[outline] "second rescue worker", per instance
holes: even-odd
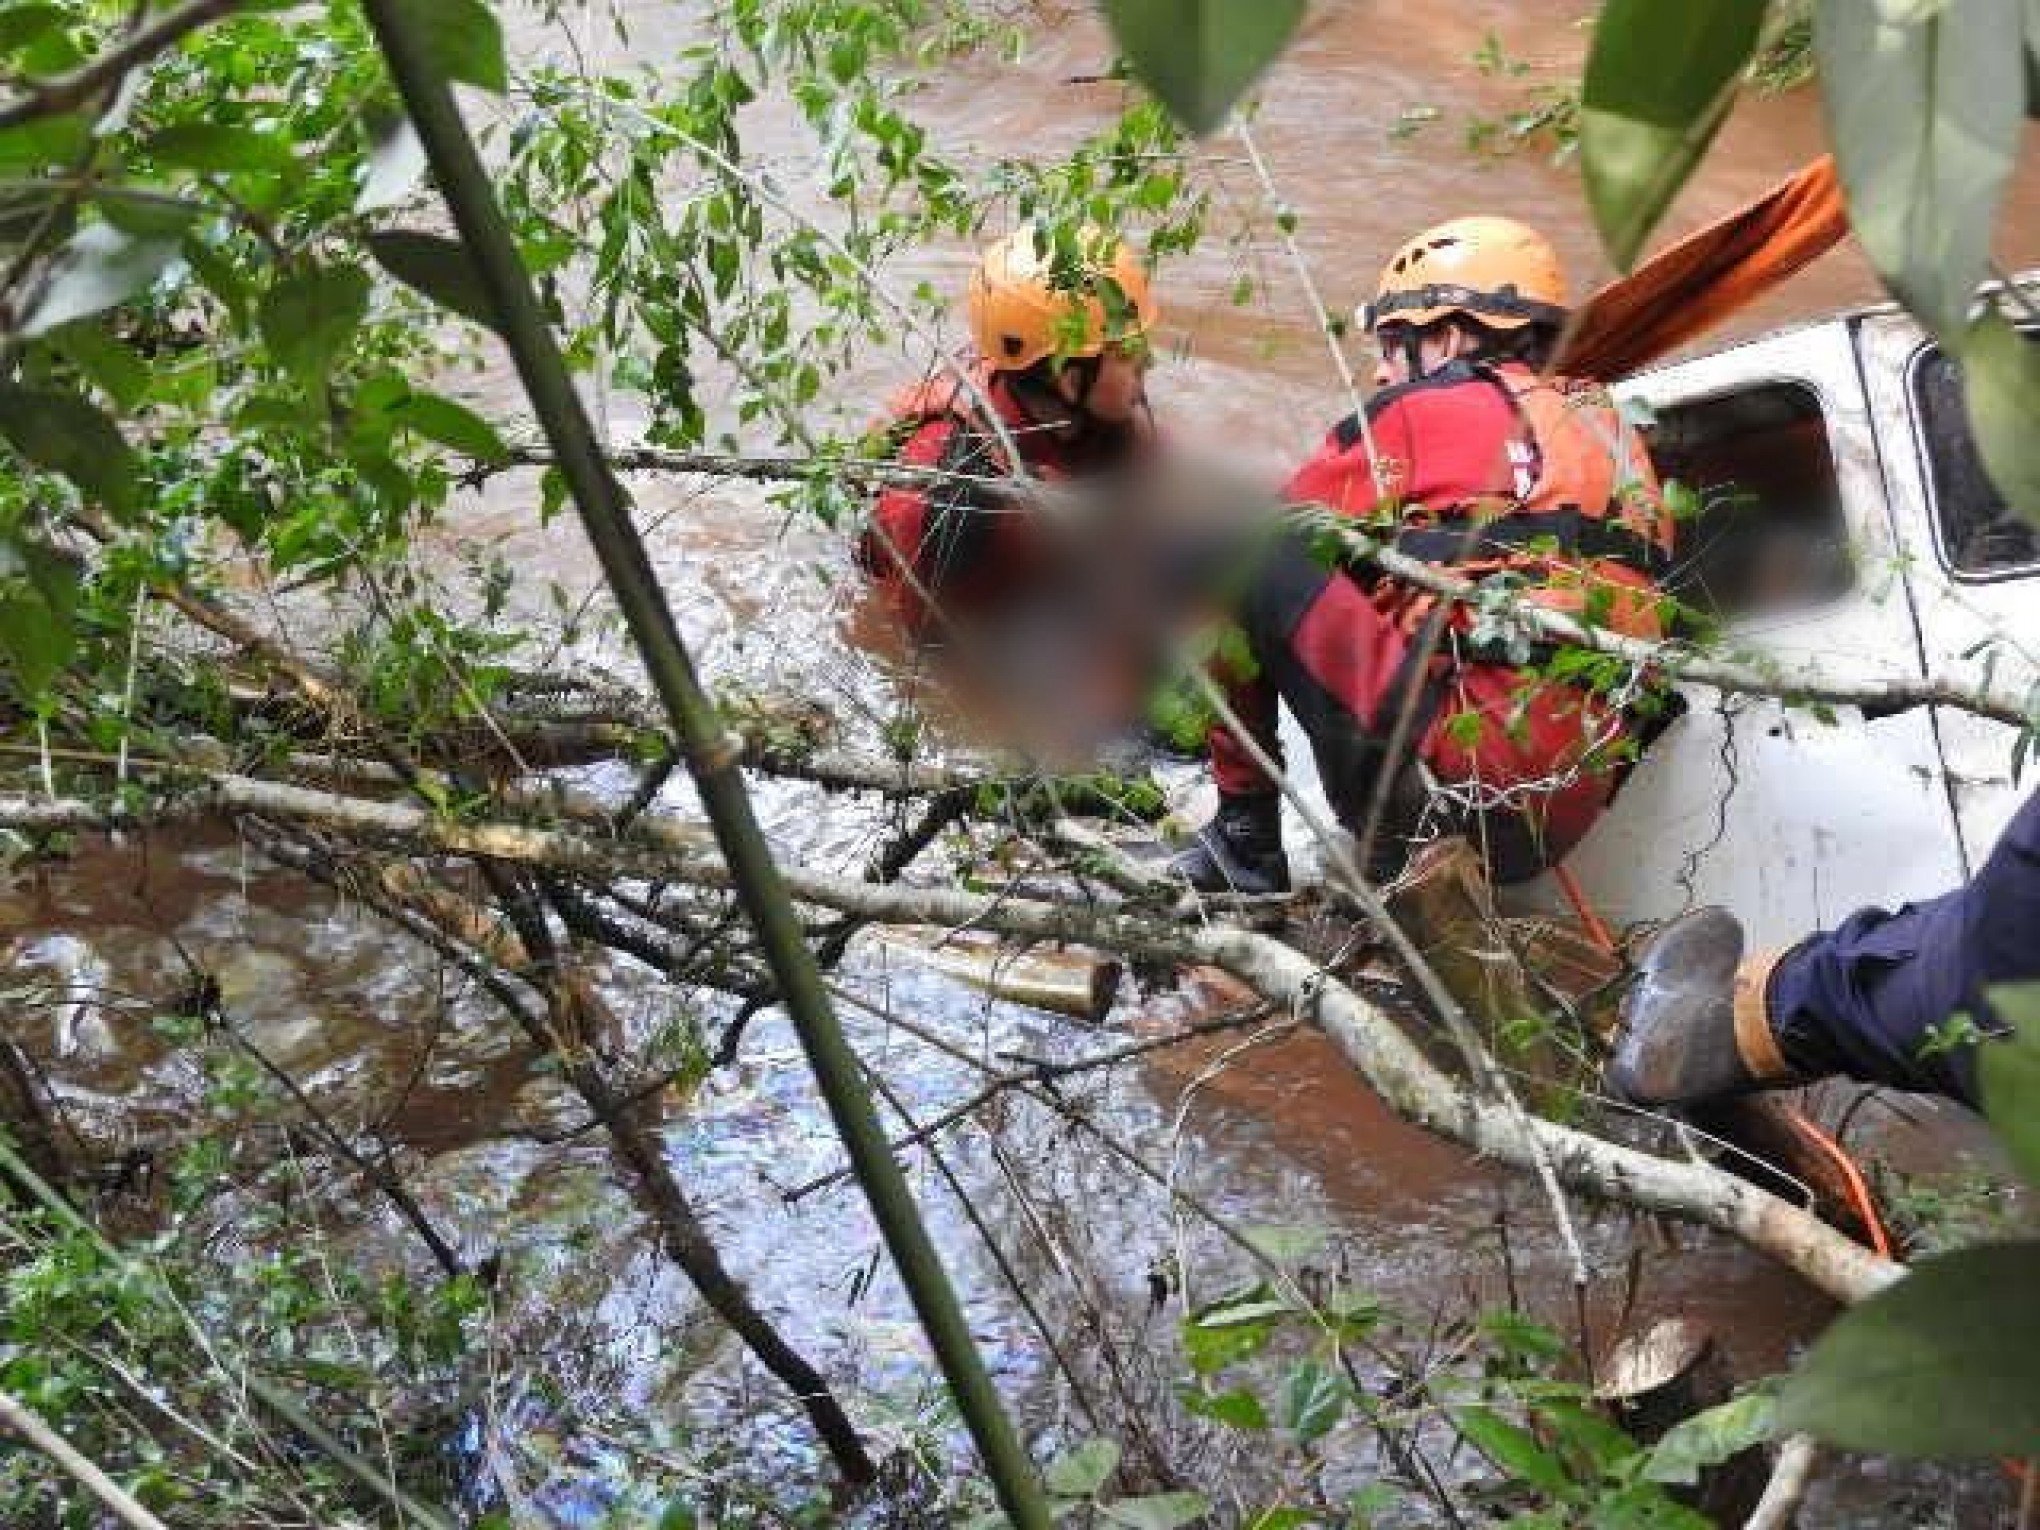
[[[1420,233],[1389,261],[1364,319],[1383,357],[1365,419],[1345,420],[1287,485],[1286,499],[1353,517],[1406,553],[1475,579],[1506,572],[1521,578],[1531,599],[1637,637],[1659,636],[1658,583],[1669,563],[1673,527],[1642,442],[1602,386],[1546,373],[1567,313],[1568,295],[1556,251],[1538,232],[1505,217],[1468,217]],[[1469,612],[1444,612],[1423,592],[1361,569],[1325,568],[1301,533],[1278,541],[1233,613],[1252,647],[1254,674],[1231,685],[1231,705],[1263,751],[1278,760],[1277,698],[1287,703],[1311,741],[1328,800],[1349,831],[1361,832],[1379,790],[1387,807],[1376,875],[1393,870],[1426,809],[1447,804],[1446,826],[1469,834],[1500,880],[1524,879],[1561,859],[1594,823],[1617,784],[1629,719],[1587,689],[1550,680],[1475,641]],[[1220,809],[1173,866],[1198,889],[1265,893],[1288,887],[1277,791],[1238,739],[1221,726],[1209,738]],[[1404,758],[1387,758],[1404,708],[1411,708]],[[1444,624],[1440,642],[1425,641],[1432,620]]]
[[[888,488],[879,495],[857,549],[857,563],[916,639],[939,637],[942,622],[984,614],[1040,583],[1050,554],[1043,528],[1034,514],[976,490],[965,478],[1005,478],[1019,473],[1048,483],[1102,477],[1132,467],[1150,447],[1155,433],[1145,391],[1149,339],[1159,316],[1146,274],[1130,245],[1089,227],[1059,250],[1052,236],[1030,225],[988,247],[969,281],[968,314],[976,354],[964,364],[976,393],[952,372],[932,379],[894,402],[889,426],[896,462],[962,475],[957,483]],[[1021,460],[1011,462],[987,406]]]

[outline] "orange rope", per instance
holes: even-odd
[[[1576,877],[1567,866],[1560,864],[1551,867],[1553,875],[1589,937],[1605,952],[1612,955],[1617,953],[1618,945],[1611,933],[1592,907]]]
[[[1797,1109],[1787,1106],[1785,1113],[1810,1142],[1830,1161],[1842,1176],[1848,1191],[1851,1208],[1869,1235],[1874,1251],[1886,1258],[1895,1258],[1893,1244],[1865,1180],[1855,1160],[1835,1139]]]

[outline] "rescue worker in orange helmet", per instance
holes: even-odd
[[[1091,226],[1062,239],[1028,225],[987,247],[969,281],[967,307],[975,354],[962,365],[974,388],[949,369],[894,400],[887,428],[895,461],[978,478],[1024,475],[1050,483],[1097,477],[1129,468],[1152,444],[1154,430],[1145,390],[1148,342],[1159,316],[1148,278],[1131,246]],[[968,618],[1008,599],[1039,576],[1045,549],[1033,513],[960,482],[892,487],[880,491],[857,547],[857,562],[913,636],[930,638],[941,619]],[[1020,460],[1008,461],[1007,440]]]
[[[1567,287],[1555,249],[1535,230],[1505,217],[1464,217],[1422,232],[1391,257],[1362,319],[1382,357],[1365,415],[1341,422],[1287,486],[1289,502],[1327,507],[1409,554],[1472,580],[1508,573],[1537,601],[1641,638],[1660,636],[1658,587],[1672,550],[1672,524],[1642,441],[1601,386],[1546,373],[1568,309]],[[1278,539],[1234,612],[1253,653],[1253,673],[1230,684],[1230,704],[1264,752],[1278,759],[1277,699],[1287,703],[1311,741],[1328,798],[1347,829],[1359,834],[1378,795],[1385,807],[1374,874],[1396,870],[1414,834],[1431,825],[1469,834],[1500,881],[1527,878],[1564,857],[1602,812],[1634,747],[1632,718],[1588,689],[1539,676],[1533,655],[1506,652],[1475,637],[1473,616],[1363,567],[1325,568],[1301,534]],[[1220,725],[1209,736],[1220,809],[1172,866],[1200,889],[1272,893],[1288,886],[1276,789],[1232,732]],[[1389,752],[1404,713],[1405,748]]]

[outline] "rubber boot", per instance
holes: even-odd
[[[1764,988],[1771,962],[1745,963],[1745,931],[1726,909],[1704,906],[1675,919],[1649,941],[1637,959],[1638,976],[1622,1007],[1622,1030],[1605,1075],[1612,1091],[1633,1103],[1653,1106],[1684,1105],[1797,1082],[1779,1047],[1764,1009]]]
[[[1246,796],[1221,795],[1217,813],[1195,835],[1190,845],[1168,862],[1168,871],[1200,892],[1229,893],[1255,896],[1287,893],[1290,888],[1289,869],[1281,841],[1280,797],[1271,793]]]

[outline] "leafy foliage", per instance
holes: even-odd
[[[1964,0],[1959,4],[1901,8],[1826,0],[1817,13],[1824,97],[1856,235],[1878,271],[1907,305],[1945,339],[1961,335],[1975,290],[1985,274],[1996,213],[2019,146],[2025,88],[2021,56],[2007,41],[2023,34],[2019,0]]]
[[[1646,0],[1607,0],[1597,20],[1582,92],[1581,157],[1588,197],[1605,245],[1618,266],[1627,269],[1674,195],[1700,160],[1729,108],[1759,37],[1767,0],[1707,0],[1670,10]]]
[[[1779,1428],[1809,1432],[1845,1447],[1922,1456],[2026,1456],[2040,1453],[2040,1262],[2040,1242],[1973,1247],[1923,1261],[1900,1284],[1853,1310],[1827,1330],[1779,1400]]]

